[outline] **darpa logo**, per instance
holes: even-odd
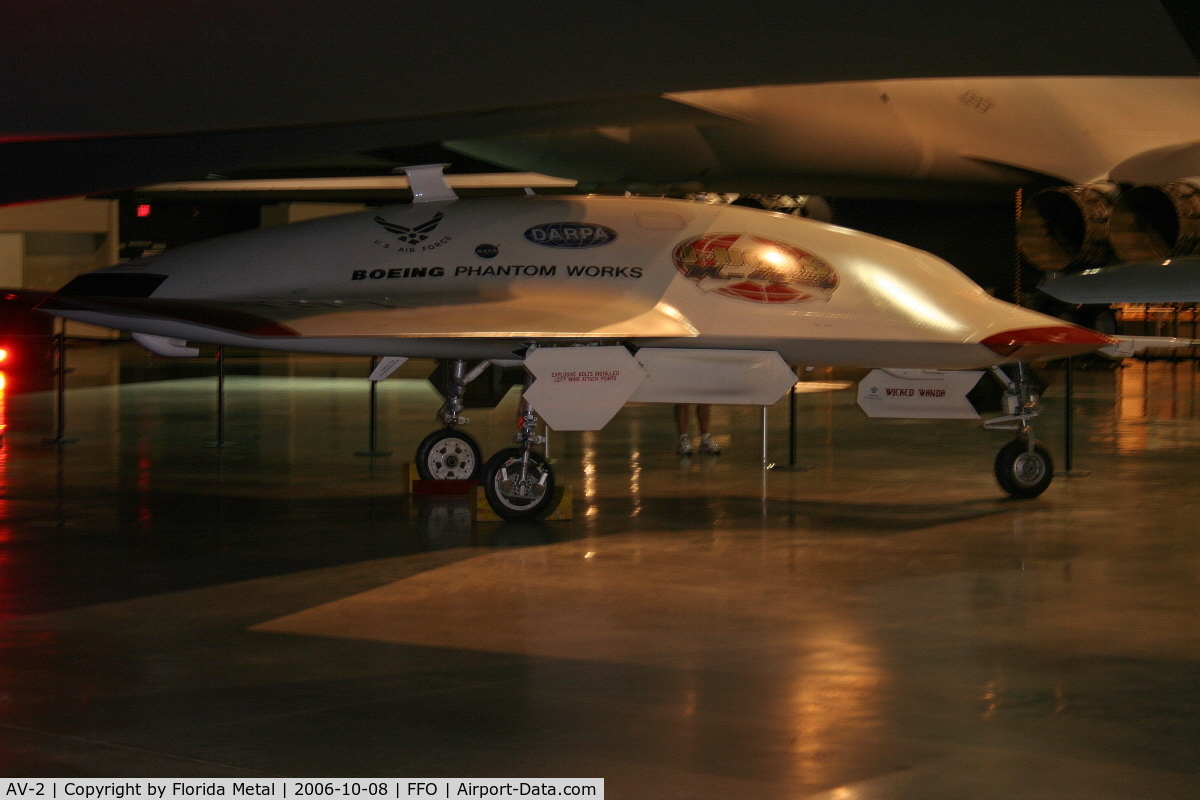
[[[838,284],[838,277],[832,266],[824,260],[793,245],[759,236],[741,233],[710,234],[689,239],[676,246],[673,252],[673,261],[680,272],[704,291],[746,301],[761,303],[801,303],[816,300],[828,301]]]
[[[556,222],[533,226],[525,231],[524,237],[535,244],[549,247],[579,249],[606,245],[619,238],[615,230],[602,225],[571,222]]]

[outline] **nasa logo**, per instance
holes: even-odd
[[[497,256],[499,251],[497,246],[490,244],[480,244],[475,249],[475,254],[481,258],[493,258]]]
[[[572,222],[557,222],[537,225],[526,230],[524,235],[527,240],[543,246],[560,248],[579,249],[606,245],[619,238],[615,230],[602,225]]]
[[[680,272],[704,291],[736,299],[759,303],[801,303],[816,300],[827,301],[838,285],[838,274],[828,262],[793,245],[755,235],[740,233],[721,233],[694,237],[678,244],[673,251],[673,260]]]

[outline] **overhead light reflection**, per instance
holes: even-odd
[[[631,450],[630,461],[630,492],[633,505],[631,516],[638,516],[642,511],[640,481],[642,470],[640,459],[640,450],[636,449]]]
[[[594,431],[584,431],[582,435],[583,454],[582,459],[582,465],[584,476],[584,482],[583,493],[585,498],[590,499],[594,498],[597,492],[596,435]]]
[[[851,388],[856,385],[850,381],[799,381],[794,386],[794,390],[797,394],[806,393],[812,393],[829,392]]]
[[[793,262],[785,254],[774,248],[765,248],[757,252],[761,259],[770,263],[771,265],[781,267],[788,266]]]
[[[929,298],[919,289],[901,282],[894,275],[864,264],[862,272],[865,281],[881,295],[888,300],[888,308],[905,313],[919,323],[951,332],[964,332],[968,329],[961,322],[940,309],[934,301]]]
[[[7,412],[6,375],[0,371],[0,541],[8,541],[12,539],[13,535],[8,523],[10,518],[11,504],[9,497],[8,467],[9,463],[6,434],[7,428]]]

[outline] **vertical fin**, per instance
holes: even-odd
[[[442,171],[449,164],[432,164],[403,167],[400,171],[407,173],[413,195],[413,203],[449,201],[458,199],[458,196],[449,185]]]

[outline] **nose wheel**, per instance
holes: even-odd
[[[1045,446],[1035,439],[1031,422],[1040,412],[1040,399],[1026,363],[1017,363],[1015,377],[1010,377],[998,367],[992,367],[991,372],[1004,387],[1003,403],[1006,415],[986,421],[982,427],[994,430],[1013,430],[1016,434],[1015,438],[1000,450],[994,462],[994,474],[1001,488],[1009,495],[1016,498],[1031,498],[1039,496],[1048,488],[1054,477],[1053,459]]]
[[[1040,495],[1049,487],[1054,475],[1054,467],[1051,455],[1041,442],[1033,441],[1031,447],[1028,442],[1017,439],[1005,445],[999,452],[994,463],[995,478],[1003,490],[1012,497],[1023,498],[1032,498]]]

